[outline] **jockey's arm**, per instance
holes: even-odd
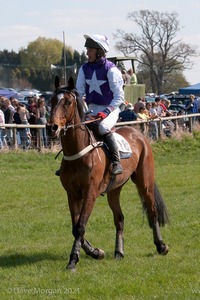
[[[110,106],[114,109],[115,109],[121,105],[124,104],[124,96],[123,83],[123,79],[121,73],[117,68],[118,67],[114,67],[110,69],[107,74],[109,85],[110,88],[113,94],[113,99],[110,104]]]

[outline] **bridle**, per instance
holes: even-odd
[[[73,124],[73,121],[76,116],[76,111],[78,110],[77,105],[77,99],[76,94],[71,91],[70,91],[66,89],[63,89],[59,91],[59,95],[58,93],[57,96],[58,102],[55,108],[58,106],[61,99],[65,98],[64,95],[66,93],[70,94],[74,99],[75,103],[75,107],[74,112],[72,115],[72,117],[68,120],[63,129],[64,129],[64,135],[69,128],[73,128],[73,129],[77,127],[98,121],[102,120],[100,119],[102,118],[96,118],[92,116],[87,116],[87,112],[86,115],[88,119],[82,122],[75,124]],[[60,94],[60,98],[59,96]]]

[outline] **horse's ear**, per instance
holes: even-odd
[[[68,80],[68,86],[72,91],[75,87],[74,80],[72,76],[70,76]]]
[[[54,85],[56,89],[60,86],[60,79],[58,75],[55,76]]]

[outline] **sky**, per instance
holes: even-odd
[[[117,40],[114,40],[113,35],[119,29],[129,33],[139,33],[138,28],[134,22],[127,19],[128,13],[141,10],[147,10],[162,12],[177,12],[181,27],[181,31],[177,33],[177,38],[182,39],[183,42],[195,46],[200,53],[200,32],[199,28],[200,8],[200,0],[192,0],[188,1],[178,0],[141,0],[137,1],[131,0],[56,0],[20,0],[16,1],[10,0],[0,0],[1,8],[0,29],[0,51],[6,49],[9,51],[13,50],[17,53],[20,48],[27,48],[28,44],[40,37],[53,38],[63,41],[63,35],[65,38],[65,44],[71,47],[81,53],[85,50],[84,45],[85,40],[83,36],[85,34],[101,33],[108,37],[110,44],[110,50],[107,56],[122,56],[122,53],[115,51],[114,46]],[[200,56],[191,60],[194,62],[192,69],[184,72],[186,78],[190,84],[200,83]]]

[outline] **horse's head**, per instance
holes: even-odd
[[[52,117],[53,123],[57,125],[59,128],[63,128],[66,124],[72,124],[74,123],[74,119],[76,112],[77,107],[76,102],[76,94],[66,89],[67,90],[63,90],[57,97],[58,97],[58,102],[54,109]]]
[[[74,89],[74,81],[72,77],[70,77],[68,81],[68,85],[66,86],[61,85],[60,80],[58,76],[56,76],[54,82],[55,89],[53,94],[51,98],[51,114],[50,119],[51,125],[53,122],[53,118],[54,110],[59,101],[59,100],[66,90],[71,91]]]
[[[59,80],[58,76],[56,76],[55,81],[55,88],[56,88],[53,95],[51,99],[51,123],[58,126],[59,128],[63,128],[66,124],[72,124],[76,121],[74,120],[77,110],[79,117],[80,115],[80,119],[84,119],[83,106],[81,103],[80,98],[78,93],[75,89],[74,81],[72,77],[69,78],[68,82],[68,86],[61,86]]]

